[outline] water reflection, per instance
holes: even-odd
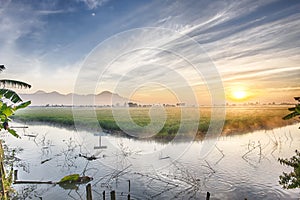
[[[181,152],[187,146],[184,142],[167,144],[154,141],[139,141],[128,138],[118,137],[102,134],[92,134],[88,132],[76,132],[48,126],[33,125],[23,131],[22,139],[17,139],[5,134],[1,136],[10,147],[15,149],[18,160],[14,160],[15,167],[19,170],[19,180],[51,181],[56,182],[66,175],[77,174],[84,176],[93,177],[92,184],[93,199],[102,199],[103,191],[107,194],[112,190],[116,190],[117,199],[125,198],[130,193],[132,199],[204,199],[208,190],[212,199],[257,199],[261,198],[268,199],[287,199],[299,197],[299,190],[283,190],[278,183],[279,175],[288,169],[277,162],[278,157],[290,157],[299,146],[300,142],[300,134],[297,133],[299,124],[269,131],[259,131],[243,135],[220,137],[215,147],[208,156],[202,159],[200,153],[203,142],[199,141],[190,145],[188,150]],[[21,199],[31,198],[54,199],[85,199],[85,184],[76,184],[69,187],[62,187],[58,184],[46,185],[14,185]],[[130,179],[131,187],[128,185]],[[168,144],[169,148],[165,148]]]

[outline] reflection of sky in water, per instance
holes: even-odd
[[[184,143],[161,143],[153,141],[141,141],[125,138],[103,135],[100,142],[99,137],[87,132],[76,132],[49,126],[32,125],[23,133],[22,129],[17,131],[22,135],[22,139],[16,139],[2,133],[2,137],[10,147],[21,147],[25,150],[16,155],[23,160],[19,163],[19,180],[30,180],[57,181],[67,174],[77,173],[95,177],[92,183],[94,199],[101,198],[102,193],[105,189],[108,195],[110,190],[116,189],[118,196],[128,194],[128,179],[131,179],[131,193],[132,197],[144,199],[149,198],[161,199],[174,197],[180,199],[184,197],[204,198],[206,191],[211,192],[212,198],[223,199],[264,198],[264,199],[295,198],[299,195],[299,190],[283,191],[278,183],[278,176],[284,171],[289,171],[290,169],[280,165],[277,161],[278,157],[284,158],[293,156],[295,149],[299,147],[300,137],[297,125],[290,126],[269,131],[259,131],[247,134],[219,138],[215,147],[206,158],[200,158],[200,151],[204,142]],[[69,193],[58,186],[46,185],[38,185],[36,190],[36,196],[41,196],[45,199],[65,199]],[[78,193],[71,191],[70,195],[78,199],[80,195],[85,198],[85,187],[80,185]],[[88,157],[94,155],[97,159],[89,162],[78,154]],[[15,189],[24,190],[27,185],[15,185]],[[37,135],[37,137],[29,137],[28,135]]]

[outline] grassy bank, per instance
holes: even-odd
[[[46,123],[68,128],[74,128],[74,120],[76,121],[76,125],[80,125],[81,128],[88,130],[98,130],[99,128],[98,122],[102,129],[111,132],[121,132],[121,130],[114,119],[112,109],[110,108],[95,108],[95,115],[97,118],[89,115],[91,108],[76,108],[76,118],[74,119],[73,116],[72,108],[67,108],[61,107],[57,108],[47,107],[34,107],[19,111],[18,111],[14,117],[15,120],[21,121],[27,123],[32,123],[37,122],[42,123]],[[268,107],[232,107],[226,108],[226,115],[225,124],[223,130],[223,135],[244,133],[263,129],[265,130],[288,125],[294,123],[294,120],[282,120],[282,117],[289,113],[287,107],[279,106],[272,106]],[[191,114],[199,111],[200,117],[197,134],[200,137],[206,133],[210,125],[211,108],[204,107],[202,108],[166,108],[166,121],[163,127],[155,137],[159,138],[166,137],[172,137],[178,132],[181,122],[183,130],[188,130],[189,124],[193,123]],[[150,123],[149,108],[130,108],[130,115],[135,123],[141,126],[145,126]],[[130,127],[131,125],[128,118],[122,118],[122,123]],[[118,109],[114,111],[118,112],[124,110],[124,108]],[[181,118],[182,114],[186,118]]]

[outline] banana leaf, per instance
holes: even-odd
[[[14,110],[15,111],[19,109],[25,108],[26,107],[30,105],[31,103],[31,101],[26,101],[28,102],[24,102],[18,105],[13,108]]]
[[[16,131],[12,129],[11,129],[8,128],[7,130],[9,133],[17,138],[21,137],[16,133]]]
[[[300,115],[300,113],[299,113],[295,111],[283,117],[284,120],[287,120],[297,116],[298,115]]]
[[[26,88],[31,88],[31,85],[28,84],[24,82],[15,80],[5,79],[1,79],[0,81],[0,85],[3,85],[4,87],[7,86],[15,87]]]
[[[11,90],[2,88],[1,90],[0,88],[0,97],[4,97],[8,99],[14,103],[18,103],[23,101],[22,100],[17,93]]]

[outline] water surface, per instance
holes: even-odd
[[[291,157],[300,145],[300,131],[297,124],[268,131],[258,131],[246,134],[218,138],[217,143],[211,143],[211,152],[204,157],[200,155],[201,149],[206,141],[170,143],[161,143],[157,141],[142,141],[97,133],[93,133],[82,131],[73,131],[45,125],[30,125],[28,129],[18,129],[18,133],[22,136],[22,139],[16,139],[6,133],[2,133],[1,137],[9,147],[21,150],[16,156],[20,159],[15,165],[15,169],[18,169],[18,180],[54,181],[58,181],[64,176],[75,173],[92,177],[93,199],[102,199],[102,194],[104,190],[108,199],[110,191],[115,190],[118,199],[126,199],[129,192],[132,199],[204,199],[207,191],[211,193],[211,199],[299,199],[300,193],[299,189],[295,190],[283,190],[278,182],[280,174],[284,171],[288,172],[292,169],[281,165],[276,159]],[[12,186],[19,192],[19,198],[48,199],[86,199],[85,184],[69,189],[62,188],[58,185],[45,184],[41,185],[23,185],[19,184]],[[92,161],[87,158],[97,158]],[[22,124],[13,124],[18,126]]]

